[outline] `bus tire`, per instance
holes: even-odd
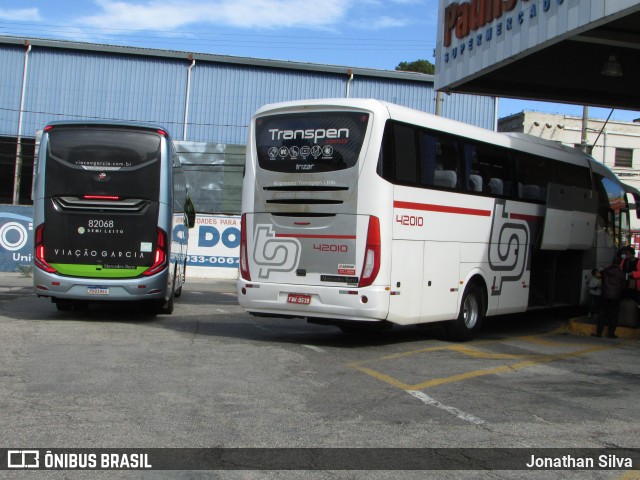
[[[157,312],[158,314],[162,314],[169,315],[173,313],[174,309],[174,293],[172,289],[171,295],[167,301],[160,301],[158,304],[158,308]]]
[[[484,297],[482,288],[475,283],[470,283],[465,289],[463,295],[459,314],[456,319],[446,323],[446,334],[451,340],[462,341],[472,340],[477,334],[481,327],[484,314]]]

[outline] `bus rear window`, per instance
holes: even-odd
[[[259,165],[266,170],[288,173],[309,173],[335,171],[350,168],[356,165],[363,143],[370,114],[359,112],[314,112],[311,113],[273,115],[261,117],[256,120],[256,147]]]
[[[135,168],[158,159],[160,155],[160,135],[133,131],[128,131],[120,129],[70,128],[56,128],[50,133],[49,142],[49,156],[60,162],[65,163],[71,167],[79,167],[85,170],[118,170],[122,168]]]
[[[157,132],[124,128],[93,127],[75,126],[63,127],[57,126],[49,131],[46,162],[45,196],[115,195],[120,197],[158,200],[162,144],[162,137]]]

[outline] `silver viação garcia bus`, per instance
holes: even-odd
[[[39,149],[34,192],[35,263],[34,285],[37,295],[51,298],[59,310],[83,309],[94,301],[147,301],[157,313],[172,313],[174,298],[180,295],[185,278],[188,233],[195,220],[195,211],[188,195],[184,174],[169,135],[164,128],[125,123],[72,121],[51,123],[45,127]]]

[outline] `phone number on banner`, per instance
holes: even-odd
[[[239,257],[212,256],[192,255],[188,255],[187,260],[187,266],[210,266],[215,267],[234,268],[238,268],[239,264]]]

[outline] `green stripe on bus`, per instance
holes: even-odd
[[[149,267],[137,267],[134,269],[126,269],[100,268],[95,265],[69,264],[51,264],[60,274],[80,277],[103,278],[132,278],[140,275]]]

